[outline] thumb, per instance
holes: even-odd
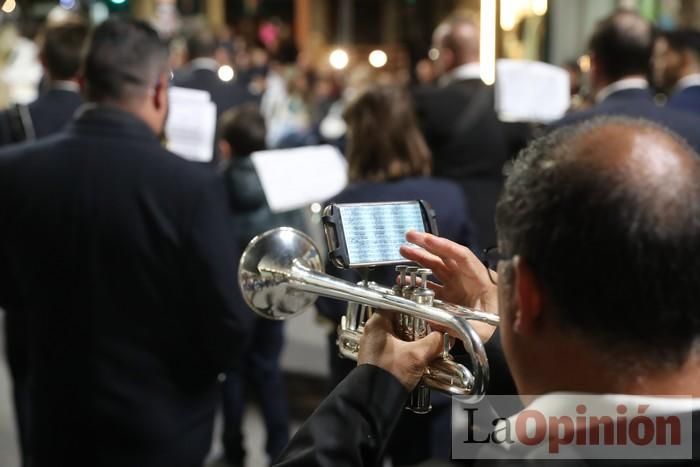
[[[416,356],[421,364],[426,366],[442,354],[444,346],[443,333],[437,332],[431,332],[429,335],[419,340],[414,342],[415,346],[414,351]]]

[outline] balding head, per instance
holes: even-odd
[[[697,154],[680,138],[650,122],[618,118],[604,118],[557,131],[532,143],[515,162],[497,209],[499,245],[507,256],[518,255],[526,262],[542,288],[546,303],[561,327],[587,339],[616,358],[629,356],[654,366],[679,366],[686,360],[692,347],[700,338],[700,316],[695,310],[700,299],[700,263],[696,260],[700,253],[700,164]]]
[[[441,72],[447,72],[461,65],[471,63],[475,63],[479,61],[479,30],[477,22],[469,16],[455,16],[441,23],[436,29],[433,35],[433,47],[439,51],[440,55],[438,60],[438,64]]]
[[[592,79],[598,82],[593,85],[598,88],[623,78],[635,76],[645,77],[649,71],[654,39],[654,33],[652,25],[637,13],[629,10],[618,10],[598,23],[589,43],[589,49],[593,59]]]

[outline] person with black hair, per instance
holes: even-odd
[[[223,401],[223,425],[222,442],[224,449],[223,464],[235,466],[244,466],[245,454],[242,426],[246,402],[254,397],[261,407],[267,436],[265,448],[271,462],[278,457],[289,440],[289,418],[283,374],[280,365],[280,359],[284,343],[284,327],[282,321],[272,321],[255,316],[251,333],[251,345],[245,354],[241,368],[228,372],[222,385]],[[271,211],[251,156],[255,152],[266,150],[266,125],[263,117],[255,104],[245,104],[235,109],[230,109],[222,115],[219,130],[219,152],[221,156],[222,174],[227,191],[231,214],[238,229],[237,241],[242,250],[257,235],[273,228],[285,226],[300,226],[303,222],[298,211],[275,213]]]
[[[591,61],[590,84],[596,103],[592,108],[584,111],[571,113],[552,125],[551,129],[579,122],[603,115],[614,115],[644,118],[669,128],[687,140],[696,151],[700,151],[700,118],[671,108],[666,108],[656,105],[649,87],[648,79],[655,35],[653,26],[635,11],[620,9],[598,22],[589,42],[589,53]]]
[[[66,126],[82,102],[80,94],[79,77],[81,57],[88,35],[88,26],[82,22],[73,20],[69,22],[50,26],[43,33],[39,57],[45,71],[45,82],[47,89],[33,102],[27,105],[16,105],[0,114],[0,146],[9,144],[35,140],[57,132]]]
[[[546,417],[562,415],[559,393],[595,397],[604,414],[620,414],[619,403],[626,403],[660,416],[688,417],[683,443],[693,444],[687,458],[667,461],[657,458],[650,465],[697,465],[700,457],[700,316],[698,312],[700,271],[700,157],[682,138],[651,122],[620,117],[604,117],[558,130],[533,142],[515,162],[509,174],[496,214],[500,255],[490,272],[468,248],[429,234],[409,231],[406,240],[423,248],[401,247],[403,256],[431,269],[442,284],[433,286],[440,299],[501,315],[497,334],[505,357],[508,369],[491,365],[491,372],[510,372],[525,403]],[[441,334],[437,331],[416,342],[403,342],[394,335],[390,312],[379,311],[367,322],[360,344],[358,367],[339,385],[295,435],[276,466],[335,466],[339,458],[348,466],[377,465],[410,391],[419,383],[428,363],[442,353]],[[543,447],[494,442],[489,445],[494,450],[482,465],[537,465]],[[574,450],[576,465],[616,466],[636,464],[623,459],[584,461],[588,451]],[[574,436],[582,426],[557,426],[557,436]],[[495,331],[478,322],[473,325],[483,340],[491,338]],[[655,438],[668,449],[680,449],[668,437]],[[627,442],[626,459],[634,459],[636,442]],[[622,421],[602,418],[597,422],[603,425]]]
[[[98,467],[189,467],[201,465],[210,449],[214,416],[219,399],[217,375],[235,366],[245,347],[250,315],[239,313],[245,306],[238,290],[235,269],[239,254],[221,180],[211,169],[183,160],[163,148],[160,141],[168,109],[168,47],[146,22],[128,19],[109,19],[95,29],[84,62],[85,95],[88,103],[66,130],[30,145],[18,145],[0,152],[0,304],[9,316],[22,315],[28,322],[26,337],[30,353],[32,467],[86,465]]]
[[[669,93],[668,107],[700,115],[700,31],[695,29],[683,29],[661,33],[655,43],[653,61],[655,84],[661,89]]]
[[[198,30],[188,36],[186,40],[186,47],[188,59],[188,66],[180,70],[176,70],[173,81],[174,86],[199,90],[208,92],[217,109],[217,118],[220,118],[222,114],[228,110],[246,103],[257,103],[258,99],[234,79],[228,82],[222,80],[218,75],[219,65],[215,57],[218,47],[217,37],[212,32],[205,30]],[[215,144],[214,159],[216,160],[218,156]]]
[[[28,142],[54,134],[67,125],[82,102],[78,81],[81,57],[88,34],[87,24],[74,20],[70,22],[48,26],[44,32],[40,53],[40,59],[44,68],[48,90],[33,102],[27,105],[18,104],[0,114],[0,146]],[[18,437],[22,456],[25,460],[31,459],[30,419],[30,407],[28,390],[29,378],[29,356],[25,337],[26,319],[20,314],[9,314],[5,320],[6,355],[12,380],[13,400],[16,416]]]

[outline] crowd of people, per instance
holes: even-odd
[[[349,185],[329,202],[347,203],[426,199],[436,211],[440,237],[412,232],[407,239],[423,249],[402,249],[403,256],[435,271],[438,298],[500,315],[500,328],[477,328],[486,345],[492,373],[488,394],[547,395],[559,391],[620,395],[639,399],[673,395],[700,396],[700,317],[694,312],[700,242],[700,32],[693,30],[660,31],[634,11],[620,10],[601,20],[590,37],[586,104],[548,126],[500,121],[493,88],[480,80],[478,23],[470,16],[451,16],[433,34],[433,61],[420,61],[414,85],[401,73],[378,72],[359,66],[344,73],[314,66],[280,29],[265,29],[257,42],[218,36],[201,27],[167,43],[144,21],[111,18],[92,29],[78,17],[47,26],[40,36],[38,57],[44,70],[36,101],[11,106],[0,113],[0,304],[5,313],[6,348],[24,467],[60,465],[191,467],[201,465],[209,452],[216,410],[223,411],[224,464],[244,465],[242,413],[251,393],[260,401],[267,433],[266,452],[274,465],[379,465],[386,456],[397,466],[450,458],[450,399],[434,393],[431,416],[402,413],[403,404],[431,361],[443,351],[443,338],[438,332],[413,343],[395,339],[390,318],[380,311],[366,325],[358,364],[337,357],[335,330],[328,335],[332,393],[290,441],[289,416],[280,359],[284,343],[283,324],[254,317],[241,297],[235,270],[242,249],[258,232],[284,225],[306,228],[300,212],[272,213],[250,154],[267,149],[332,143],[347,156]],[[217,130],[211,164],[192,163],[172,154],[164,146],[171,85],[208,92],[217,109]],[[317,312],[336,329],[347,304],[320,298]],[[484,268],[481,250],[497,245],[500,261]],[[386,284],[394,281],[392,270],[377,268],[370,279]],[[526,449],[498,453],[498,457],[528,458]],[[355,282],[359,278],[329,266],[327,272]],[[230,80],[221,77],[221,66],[230,65],[235,74]]]

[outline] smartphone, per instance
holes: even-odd
[[[420,200],[415,201],[347,204],[330,204],[324,209],[323,218],[324,231],[331,261],[339,268],[346,269],[409,263],[399,252],[401,246],[407,243],[404,237],[409,230],[437,234],[437,226],[434,211],[427,202]]]

